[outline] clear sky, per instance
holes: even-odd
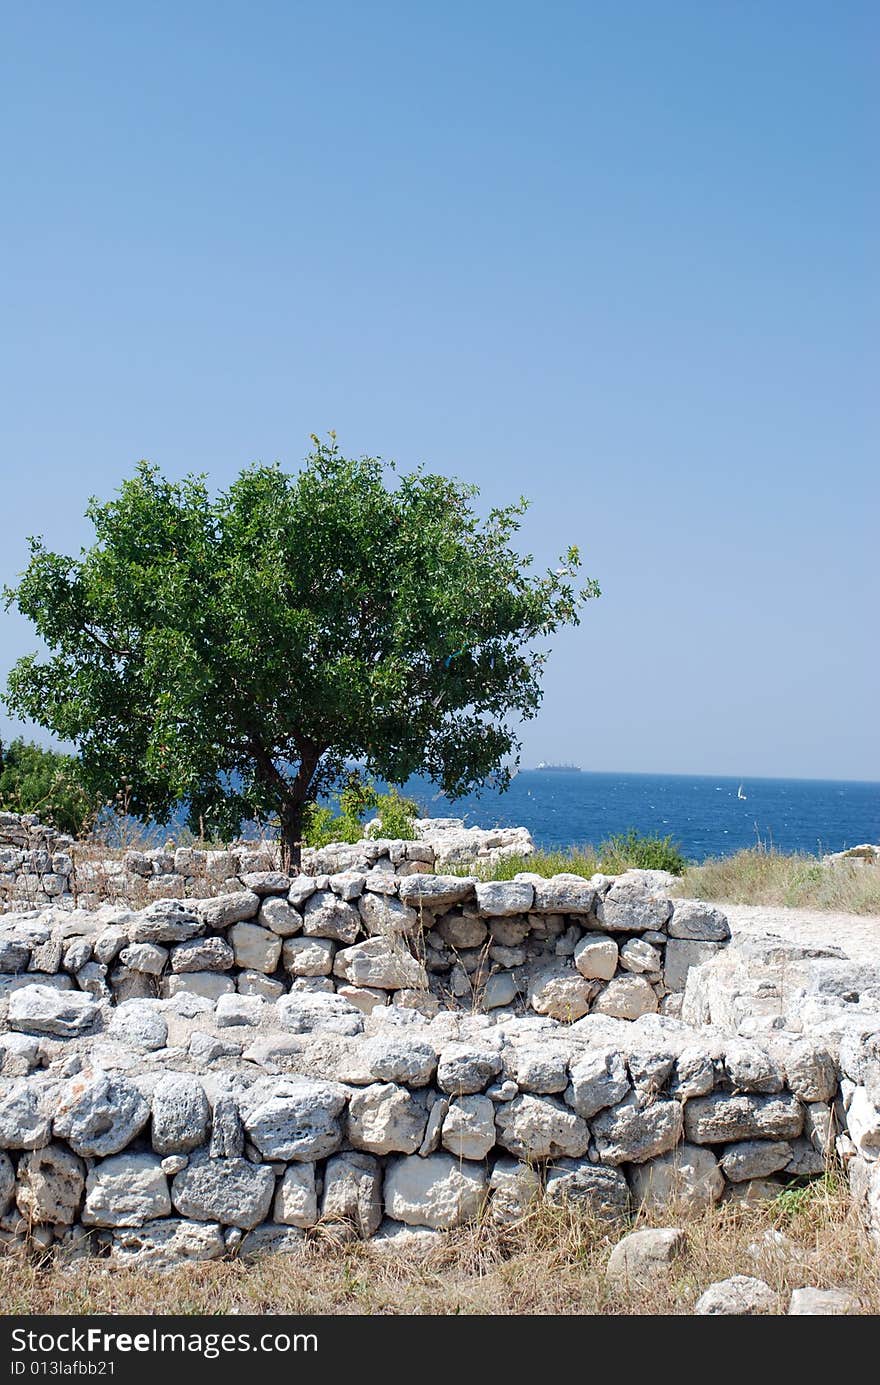
[[[3,7],[0,406],[0,580],[15,580],[30,532],[69,552],[90,537],[81,513],[90,493],[107,497],[142,456],[174,475],[206,470],[219,488],[252,459],[299,464],[311,433],[336,428],[342,448],[456,473],[481,485],[487,503],[532,496],[527,545],[545,562],[575,541],[604,590],[579,629],[556,641],[541,718],[526,729],[524,763],[570,757],[586,768],[880,779],[877,407],[877,69],[880,9],[872,0],[683,0],[391,3],[163,1],[140,5],[43,0]],[[35,642],[23,620],[0,615],[0,675]]]

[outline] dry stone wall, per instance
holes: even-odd
[[[81,907],[61,893],[0,919],[0,1245],[158,1268],[185,1260],[296,1250],[324,1228],[393,1245],[423,1243],[477,1215],[513,1223],[539,1198],[578,1201],[603,1218],[626,1220],[645,1200],[697,1204],[765,1198],[842,1160],[866,1220],[880,1240],[880,977],[855,977],[838,951],[734,941],[719,910],[667,896],[665,878],[652,873],[485,882],[437,871],[424,843],[373,843],[315,852],[301,876],[284,877],[269,859],[230,853],[210,894]],[[145,881],[185,874],[154,852]],[[65,843],[45,840],[52,866]]]

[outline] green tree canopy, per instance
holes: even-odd
[[[396,784],[423,772],[454,798],[487,782],[507,784],[505,762],[519,747],[514,724],[538,711],[546,652],[534,643],[578,619],[582,602],[599,592],[594,581],[575,587],[580,555],[570,547],[559,569],[539,573],[511,544],[527,502],[477,515],[472,504],[477,488],[420,469],[400,477],[376,458],[346,459],[331,442],[318,442],[296,476],[266,465],[253,465],[215,499],[200,476],[172,482],[143,462],[113,500],[88,506],[97,541],[76,558],[49,552],[39,539],[31,539],[29,566],[6,600],[33,622],[50,655],[20,658],[9,675],[6,700],[10,709],[78,745],[86,783],[109,799],[125,784],[131,812],[161,820],[186,800],[191,826],[231,836],[245,819],[278,820],[289,859],[297,861],[304,806],[341,782],[347,761],[360,760],[369,774]]]
[[[89,825],[96,811],[96,803],[87,793],[81,781],[79,764],[75,757],[44,748],[19,736],[4,747],[0,743],[0,810],[38,815],[41,821],[63,832],[78,835]]]

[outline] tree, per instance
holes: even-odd
[[[9,674],[7,706],[78,745],[86,783],[109,799],[125,783],[132,813],[162,820],[176,804],[187,801],[190,825],[230,837],[245,820],[278,821],[287,862],[298,865],[304,808],[345,779],[347,762],[359,760],[367,773],[396,784],[423,772],[453,798],[489,782],[505,787],[511,775],[504,760],[520,748],[513,723],[536,715],[546,654],[533,643],[578,620],[581,604],[599,591],[591,580],[577,590],[578,551],[569,549],[560,568],[540,574],[510,545],[527,502],[477,515],[472,506],[477,488],[420,469],[401,477],[376,458],[345,459],[330,434],[293,477],[276,466],[254,465],[214,500],[203,477],[166,481],[156,467],[142,462],[112,501],[87,506],[97,540],[77,558],[57,555],[32,538],[28,567],[6,600],[33,622],[51,657],[22,657]]]
[[[0,810],[37,814],[41,821],[63,832],[79,836],[95,813],[96,805],[86,792],[81,782],[78,763],[75,757],[47,749],[18,736],[5,747],[0,743]]]

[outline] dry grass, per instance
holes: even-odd
[[[696,1215],[680,1209],[642,1218],[639,1225],[682,1225],[687,1231],[688,1247],[664,1280],[649,1288],[612,1289],[605,1280],[605,1267],[612,1245],[622,1232],[591,1220],[573,1208],[541,1206],[516,1228],[501,1230],[485,1223],[451,1235],[424,1257],[348,1242],[325,1232],[295,1255],[267,1257],[252,1264],[229,1262],[190,1265],[163,1273],[108,1269],[101,1261],[79,1262],[68,1271],[7,1257],[0,1261],[0,1289],[6,1314],[62,1313],[307,1314],[688,1314],[701,1291],[714,1281],[738,1273],[758,1275],[778,1293],[778,1312],[786,1313],[791,1290],[805,1285],[848,1288],[859,1296],[862,1313],[880,1312],[880,1253],[861,1228],[843,1181],[832,1176],[764,1205],[727,1205]],[[785,1254],[764,1243],[756,1256],[748,1249],[772,1228],[786,1236]]]
[[[674,892],[686,897],[737,904],[781,906],[863,914],[880,914],[880,868],[840,863],[828,867],[815,857],[803,854],[789,854],[761,846],[689,867]]]

